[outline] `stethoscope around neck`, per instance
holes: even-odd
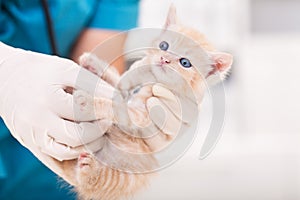
[[[54,32],[52,20],[49,9],[47,0],[40,0],[43,10],[45,16],[45,20],[46,22],[48,35],[51,49],[53,55],[59,55],[58,53],[56,41]]]

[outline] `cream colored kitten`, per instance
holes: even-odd
[[[133,64],[131,68],[120,77],[114,69],[107,68],[107,64],[92,54],[84,54],[80,60],[82,66],[100,76],[120,91],[123,96],[119,97],[130,99],[129,103],[124,108],[121,101],[110,101],[102,99],[94,99],[81,91],[74,91],[75,98],[85,97],[87,102],[78,106],[83,106],[82,110],[89,110],[93,106],[99,116],[104,115],[104,109],[108,109],[104,117],[112,120],[112,126],[103,137],[104,147],[95,154],[84,152],[75,160],[61,162],[65,178],[72,181],[81,199],[91,199],[112,200],[130,196],[147,185],[151,173],[136,173],[151,171],[159,165],[151,153],[157,151],[161,141],[171,142],[177,134],[166,134],[162,132],[151,138],[142,138],[147,130],[139,128],[151,123],[146,106],[146,100],[153,95],[150,84],[139,89],[135,87],[150,75],[151,79],[166,85],[175,94],[184,98],[195,98],[196,103],[200,104],[206,83],[212,84],[224,78],[232,63],[232,56],[226,53],[218,52],[207,42],[202,34],[195,30],[180,24],[177,18],[175,8],[171,6],[164,29],[159,37],[153,42],[154,48],[148,51],[146,56]],[[132,78],[125,82],[127,76]],[[137,76],[132,79],[135,72]],[[191,87],[193,94],[189,92]],[[150,131],[156,127],[150,127]]]

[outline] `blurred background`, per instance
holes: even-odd
[[[234,62],[231,76],[224,83],[226,98],[226,118],[223,129],[222,136],[213,152],[203,160],[199,160],[199,154],[208,129],[212,113],[212,106],[209,94],[204,100],[200,118],[198,136],[186,154],[173,165],[161,171],[145,192],[141,192],[135,199],[152,200],[168,199],[215,200],[296,200],[300,199],[300,75],[300,0],[173,0],[176,6],[179,17],[183,22],[198,29],[207,35],[208,39],[220,50],[229,52],[234,55]],[[161,27],[164,23],[170,0],[143,0],[141,6],[140,27]]]

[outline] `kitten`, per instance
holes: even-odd
[[[138,127],[144,127],[151,123],[146,106],[146,100],[153,95],[151,85],[145,85],[139,89],[134,87],[150,76],[151,80],[155,80],[168,86],[173,93],[182,97],[194,98],[187,92],[191,87],[197,105],[201,103],[206,83],[213,84],[223,79],[231,66],[232,56],[226,53],[218,52],[208,43],[203,35],[194,29],[184,26],[177,19],[175,7],[171,5],[167,18],[164,29],[159,37],[153,42],[154,48],[149,50],[143,58],[132,65],[130,69],[121,76],[113,68],[107,68],[108,64],[100,60],[92,54],[87,53],[80,57],[81,65],[101,77],[120,91],[120,98],[131,99],[126,107],[122,106],[122,101],[116,102],[100,99],[94,99],[82,91],[74,91],[75,102],[88,112],[91,108],[95,108],[97,115],[112,120],[112,126],[103,137],[104,143],[103,149],[96,153],[83,152],[77,160],[65,161],[60,163],[63,170],[63,177],[75,186],[80,198],[87,199],[112,200],[130,196],[147,185],[151,173],[135,173],[151,171],[159,166],[152,153],[160,149],[162,144],[171,142],[176,137],[176,133],[172,134],[159,133],[153,137],[144,138],[135,136],[143,136],[145,130]],[[82,104],[78,103],[79,96],[86,98],[86,103]],[[103,108],[117,108],[103,113]],[[151,132],[156,127],[149,127]],[[136,74],[134,80],[131,73]],[[181,78],[177,79],[178,74]]]

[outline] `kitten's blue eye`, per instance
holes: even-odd
[[[159,48],[164,51],[165,51],[169,48],[169,44],[165,41],[163,41],[159,44]]]
[[[184,58],[180,58],[180,60],[179,60],[181,65],[186,68],[188,68],[192,67],[192,65],[190,61],[188,59]]]

